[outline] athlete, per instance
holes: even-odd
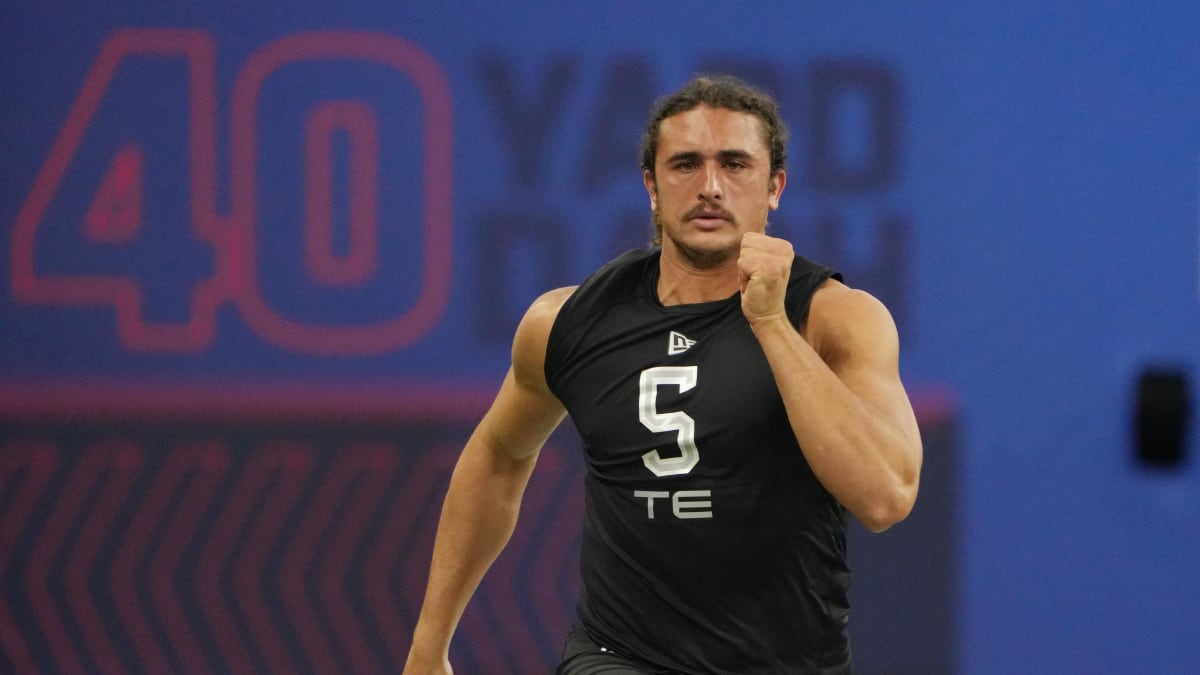
[[[643,142],[643,177],[656,227],[655,247],[623,254],[576,287],[550,291],[534,301],[516,329],[510,369],[494,402],[462,450],[443,506],[425,598],[405,670],[408,675],[451,672],[448,647],[464,608],[514,528],[521,497],[541,446],[567,413],[580,433],[587,464],[579,623],[570,631],[557,672],[566,675],[593,673],[852,673],[845,538],[846,512],[878,532],[908,516],[917,494],[923,452],[915,416],[898,374],[898,333],[887,309],[871,295],[844,285],[833,271],[794,254],[791,243],[765,234],[769,212],[778,208],[784,188],[786,132],[773,99],[732,78],[699,76],[658,104]]]

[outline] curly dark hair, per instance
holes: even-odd
[[[653,177],[661,124],[667,118],[693,109],[702,104],[712,107],[753,114],[761,120],[765,143],[770,150],[770,174],[774,175],[785,168],[788,131],[781,117],[776,101],[768,94],[732,76],[699,74],[676,92],[659,99],[654,108],[647,130],[642,139],[642,168]]]

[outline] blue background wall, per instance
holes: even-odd
[[[1194,458],[1171,471],[1149,471],[1134,462],[1131,424],[1136,378],[1146,366],[1165,366],[1195,377],[1199,323],[1200,5],[1193,3],[839,3],[607,3],[598,6],[368,3],[145,3],[26,3],[7,4],[0,15],[0,218],[8,229],[0,274],[0,389],[10,414],[65,401],[83,412],[106,392],[147,387],[195,404],[195,391],[244,392],[249,408],[296,390],[429,392],[490,389],[504,371],[511,328],[528,302],[545,288],[570,283],[646,235],[647,205],[636,167],[636,145],[650,101],[701,69],[732,70],[776,92],[793,131],[788,189],[775,227],[809,257],[832,261],[894,308],[902,333],[905,382],[927,406],[951,402],[958,423],[958,484],[923,487],[959,493],[960,663],[963,672],[1193,672],[1200,661],[1200,479]],[[352,167],[374,123],[378,150],[378,267],[347,264],[351,282],[319,277],[302,249],[305,187],[321,137],[332,143],[327,188],[334,214],[333,259],[351,251],[345,217],[368,184]],[[134,278],[144,302],[120,311],[94,278],[60,293],[52,280],[84,275]],[[70,123],[104,50],[127,46],[71,143]],[[189,72],[186,63],[213,67],[208,93]],[[197,99],[213,130],[207,137],[188,112]],[[193,183],[199,174],[214,186],[206,206]],[[238,201],[248,175],[258,184],[255,201]],[[114,213],[86,230],[90,206]],[[141,220],[132,215],[137,175],[141,175]],[[205,301],[191,293],[216,278]],[[337,55],[348,41],[366,51]]]

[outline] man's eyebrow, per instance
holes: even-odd
[[[739,160],[748,160],[753,159],[753,154],[744,150],[722,150],[717,153],[717,157],[720,161]],[[694,151],[684,151],[670,155],[665,162],[672,163],[682,161],[699,161],[701,158],[701,153]]]
[[[744,150],[723,150],[718,153],[718,158],[723,161],[736,160],[748,160],[753,159],[753,155],[749,152]]]
[[[678,152],[669,156],[666,161],[668,163],[673,163],[683,161],[697,161],[701,158],[700,153],[693,151],[685,151],[683,152]]]

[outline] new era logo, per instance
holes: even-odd
[[[677,332],[671,331],[669,339],[668,355],[675,355],[686,351],[697,342]]]

